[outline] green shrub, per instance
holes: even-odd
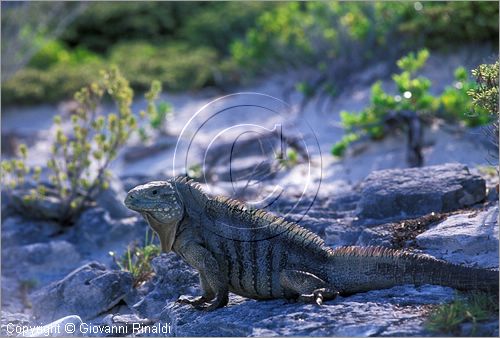
[[[57,213],[57,219],[63,223],[72,221],[102,190],[107,188],[109,175],[108,168],[110,164],[116,157],[118,152],[125,144],[136,127],[136,121],[130,108],[133,96],[133,92],[127,80],[121,74],[117,68],[112,68],[108,71],[103,71],[99,80],[83,88],[75,94],[75,99],[79,105],[71,117],[71,131],[65,131],[62,127],[62,118],[59,114],[53,119],[56,127],[54,140],[51,147],[51,155],[47,162],[47,167],[50,171],[50,187],[38,181],[41,169],[37,168],[32,171],[26,166],[27,150],[25,145],[20,148],[21,159],[15,159],[2,162],[2,180],[13,188],[24,183],[26,176],[33,173],[35,182],[39,185],[37,189],[32,189],[30,195],[23,197],[27,208],[41,200],[48,194],[57,198],[60,204]],[[117,112],[105,115],[97,110],[99,104],[106,95],[110,97],[117,107]]]
[[[189,90],[201,88],[213,82],[213,68],[217,63],[217,53],[212,49],[205,47],[195,48],[183,43],[173,43],[163,47],[155,47],[147,43],[135,42],[137,43],[129,43],[114,47],[110,55],[110,62],[119,66],[127,77],[131,79],[131,84],[134,89],[145,91],[149,89],[149,85],[152,79],[158,79],[166,89],[175,91],[180,90]]]
[[[472,71],[472,74],[476,80],[477,84],[477,87],[469,89],[468,93],[471,97],[475,109],[483,110],[494,116],[499,114],[499,72],[500,64],[498,60],[495,64],[483,64]]]
[[[412,11],[413,3],[407,3],[408,10],[404,13],[404,19],[401,23],[400,30],[412,37],[421,39],[427,47],[436,49],[452,47],[451,43],[458,41],[465,43],[489,42],[498,46],[498,34],[499,8],[497,4],[483,1],[473,2],[456,2],[452,1],[448,2],[441,1],[437,2],[426,2],[421,2],[422,9],[418,11]]]
[[[380,82],[376,82],[372,87],[370,104],[358,114],[344,111],[340,115],[342,125],[346,132],[345,136],[333,146],[331,151],[334,156],[342,156],[349,144],[362,138],[367,137],[375,140],[383,137],[394,129],[394,125],[389,129],[388,121],[408,112],[412,112],[421,118],[425,116],[433,117],[442,116],[453,122],[461,121],[468,126],[484,125],[491,122],[491,117],[486,110],[477,108],[473,113],[472,101],[466,94],[475,87],[475,83],[467,80],[467,71],[461,66],[455,72],[455,82],[453,86],[448,86],[439,98],[432,96],[429,92],[431,85],[430,79],[415,74],[424,66],[430,52],[424,49],[416,53],[410,53],[396,62],[401,72],[392,76],[398,92],[396,95],[389,94],[383,90]],[[396,128],[404,128],[400,118]]]
[[[63,64],[66,66],[76,66],[83,63],[91,63],[100,61],[100,57],[84,48],[80,47],[70,50],[63,45],[60,41],[53,40],[44,44],[36,54],[32,58],[28,64],[28,66],[36,69],[45,70],[54,65],[59,64]]]
[[[413,3],[378,2],[374,3],[352,2],[287,2],[266,11],[258,17],[255,26],[247,31],[245,38],[234,42],[231,49],[233,57],[241,64],[256,69],[266,65],[288,64],[300,61],[315,66],[319,60],[326,64],[330,60],[335,60],[345,52],[343,48],[347,39],[357,42],[369,43],[375,41],[372,46],[398,48],[399,41],[388,40],[392,31],[397,31],[404,47],[418,48],[418,44],[434,48],[442,48],[450,45],[450,41],[473,42],[484,41],[498,43],[498,25],[499,9],[495,3],[481,2],[419,2],[420,9]],[[372,51],[364,49],[365,57],[369,58]]]
[[[135,90],[144,92],[148,90],[152,81],[158,79],[166,89],[175,91],[184,90],[195,90],[214,83],[214,75],[221,72],[223,77],[226,71],[217,67],[217,54],[214,50],[204,47],[195,48],[179,43],[173,43],[165,47],[156,47],[148,43],[135,42],[119,45],[112,49],[109,59],[90,58],[81,63],[75,62],[57,62],[46,69],[40,69],[28,67],[19,71],[2,85],[2,104],[32,104],[57,101],[70,98],[73,93],[80,88],[91,83],[98,75],[98,70],[113,65],[117,65],[125,76],[131,80],[130,85]],[[46,64],[52,59],[47,58]]]
[[[193,47],[206,46],[218,50],[221,54],[225,54],[231,41],[244,35],[247,29],[253,25],[257,16],[267,9],[272,8],[275,4],[263,2],[254,2],[247,1],[238,3],[228,2],[155,2],[148,3],[102,2],[89,5],[88,9],[70,25],[62,37],[63,41],[73,46],[80,46],[99,53],[106,53],[117,43],[124,43],[134,41],[144,41],[157,45],[163,45],[174,39],[181,39]]]
[[[231,56],[244,70],[243,75],[250,78],[263,73],[304,66],[316,71],[315,75],[301,80],[298,88],[307,89],[307,95],[304,99],[304,103],[313,95],[338,95],[345,86],[350,74],[361,71],[366,66],[381,59],[391,62],[401,56],[406,50],[427,47],[435,49],[444,49],[457,46],[449,42],[458,41],[465,44],[469,43],[486,42],[498,46],[498,4],[483,2],[357,2],[331,2],[284,2],[262,13],[257,19],[254,27],[250,28],[243,39],[238,39],[231,43]]]
[[[207,46],[215,49],[222,55],[228,55],[231,41],[243,38],[247,30],[254,26],[257,17],[265,11],[270,9],[276,7],[276,4],[265,2],[255,2],[251,1],[239,2],[232,2],[214,2],[195,13],[186,17],[179,30],[178,38],[193,46]]]
[[[105,54],[115,44],[130,41],[147,39],[151,43],[158,43],[170,38],[186,18],[204,4],[194,2],[186,4],[175,2],[97,2],[89,5],[86,11],[68,26],[61,38],[72,47],[78,46],[83,47],[95,52]]]
[[[455,83],[451,86],[447,86],[440,98],[443,110],[445,115],[453,120],[463,121],[468,126],[477,126],[486,124],[491,122],[491,115],[485,108],[478,107],[474,110],[473,102],[468,94],[471,90],[474,91],[477,85],[468,79],[466,68],[460,67],[455,72]]]
[[[100,62],[96,60],[91,62],[75,65],[68,65],[57,63],[45,70],[28,67],[19,71],[11,78],[2,85],[2,104],[7,105],[18,104],[23,105],[52,102],[56,102],[62,99],[68,99],[72,97],[73,93],[82,87],[91,83],[98,75],[100,70],[104,65]]]
[[[421,77],[416,77],[415,74],[425,63],[430,54],[426,49],[416,53],[411,53],[397,61],[397,65],[401,69],[401,73],[392,75],[399,94],[393,96],[385,92],[382,87],[381,82],[377,82],[372,86],[371,93],[371,101],[369,105],[359,113],[350,113],[343,110],[340,114],[342,124],[347,133],[332,149],[332,154],[336,156],[341,156],[344,152],[349,144],[365,136],[375,139],[381,139],[387,132],[386,120],[391,113],[395,114],[407,111],[414,111],[420,114],[428,114],[437,104],[435,99],[429,94],[430,82],[427,78]]]

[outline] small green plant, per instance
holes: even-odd
[[[32,307],[31,301],[29,299],[28,294],[38,285],[38,281],[35,279],[29,279],[25,280],[21,280],[19,285],[19,289],[21,296],[22,303],[28,308]]]
[[[55,129],[55,138],[51,147],[51,155],[47,162],[49,173],[50,185],[39,182],[41,168],[30,168],[26,167],[27,149],[24,145],[20,147],[20,158],[2,162],[2,179],[12,189],[25,182],[25,177],[31,175],[37,185],[37,189],[31,189],[30,194],[23,197],[24,202],[28,205],[42,199],[48,194],[56,197],[59,201],[58,215],[56,218],[63,223],[73,221],[81,212],[102,190],[107,189],[110,175],[108,168],[117,155],[119,150],[126,144],[131,134],[136,128],[136,120],[132,113],[131,107],[133,92],[128,82],[115,66],[109,70],[101,72],[101,79],[83,88],[75,94],[75,99],[78,103],[78,107],[71,117],[70,128],[64,128],[61,115],[56,115],[54,119]],[[99,104],[107,94],[117,107],[117,112],[105,115],[97,109]]]
[[[162,87],[161,83],[158,81],[153,81],[150,89],[145,95],[147,102],[147,111],[141,111],[140,114],[143,119],[147,118],[150,127],[155,130],[159,131],[161,133],[165,133],[164,127],[167,117],[171,114],[172,106],[168,103],[164,101],[157,103],[156,102],[160,93],[161,93]],[[149,137],[145,128],[141,127],[139,131],[140,136],[143,141],[146,141]]]
[[[132,274],[134,287],[139,287],[151,278],[155,274],[150,263],[152,259],[160,254],[160,249],[158,245],[154,243],[155,234],[152,231],[150,236],[149,234],[149,229],[146,233],[143,247],[138,246],[135,242],[128,246],[127,250],[120,259],[116,259],[116,255],[113,251],[109,253],[121,270],[130,272]]]
[[[289,168],[294,166],[299,162],[297,150],[291,147],[287,149],[285,154],[281,153],[276,154],[276,159],[279,161],[280,165]]]
[[[487,176],[491,176],[489,177],[494,178],[498,177],[498,170],[496,166],[488,165],[479,165],[481,166],[477,166],[478,171],[483,175]]]
[[[194,179],[198,179],[201,178],[203,173],[202,170],[203,169],[201,164],[194,164],[189,167],[187,171],[187,176]]]
[[[477,328],[477,324],[482,321],[497,317],[499,308],[498,301],[498,297],[485,293],[472,293],[466,297],[456,297],[451,303],[442,305],[436,308],[430,315],[425,325],[430,331],[446,333],[456,335],[460,334],[460,325],[467,322],[473,323],[471,335],[474,335]]]

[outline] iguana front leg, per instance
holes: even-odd
[[[203,273],[201,272],[200,271],[199,276],[200,284],[203,292],[202,296],[195,297],[190,299],[184,298],[178,298],[177,303],[185,304],[189,304],[195,306],[201,305],[210,301],[215,298],[215,293],[210,287]]]
[[[213,255],[205,248],[199,244],[193,242],[189,242],[182,246],[178,252],[185,261],[200,273],[200,281],[203,292],[203,296],[199,298],[187,302],[192,304],[196,308],[210,311],[227,305],[228,301],[228,284],[224,274],[222,273],[218,263]],[[201,305],[211,300],[213,300],[209,305],[205,306]]]
[[[339,293],[322,279],[311,273],[297,270],[291,270],[285,269],[280,274],[280,283],[282,287],[290,297],[294,297],[299,300],[309,302],[314,302],[319,305],[322,305],[323,300],[330,300],[335,298]]]

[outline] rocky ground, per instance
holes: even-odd
[[[498,270],[498,175],[487,173],[480,167],[496,161],[480,130],[431,128],[426,129],[425,168],[406,169],[404,135],[394,135],[381,142],[361,145],[341,161],[329,155],[330,146],[342,136],[334,128],[340,109],[356,110],[366,103],[371,79],[365,79],[329,105],[332,114],[325,113],[314,101],[301,113],[287,111],[289,107],[265,96],[240,96],[216,102],[197,114],[192,115],[217,94],[212,92],[165,97],[174,104],[176,113],[169,125],[169,132],[146,147],[136,142],[126,149],[112,168],[115,175],[110,188],[98,198],[98,206],[85,211],[72,227],[63,227],[53,222],[29,219],[10,210],[9,199],[2,195],[2,335],[17,335],[12,329],[25,325],[48,325],[44,329],[57,336],[57,327],[77,327],[72,335],[109,336],[137,335],[216,336],[306,335],[321,336],[425,336],[438,334],[426,330],[425,321],[431,308],[454,299],[456,292],[451,288],[428,285],[418,287],[407,285],[342,297],[326,302],[322,307],[280,300],[257,301],[231,295],[229,306],[209,313],[201,312],[175,302],[181,295],[192,296],[200,294],[196,272],[171,253],[153,258],[154,277],[138,288],[133,288],[131,275],[118,268],[109,252],[124,253],[129,242],[144,240],[147,225],[142,218],[124,208],[122,202],[126,191],[137,184],[166,177],[200,163],[205,165],[204,176],[199,178],[208,192],[236,197],[284,216],[317,233],[332,247],[347,245],[378,245],[424,253],[458,264]],[[37,156],[34,162],[43,160],[51,126],[40,124],[36,134],[16,117],[4,117],[7,112],[2,115],[2,134],[13,140],[30,138],[30,148]],[[476,62],[456,56],[431,59],[428,71],[438,82],[446,78],[440,59],[450,66]],[[242,106],[256,101],[281,113],[256,112],[243,107],[227,116],[214,114],[235,103]],[[285,98],[281,86],[284,79],[277,77],[249,89]],[[298,150],[297,164],[275,160],[275,151],[284,145]],[[476,326],[474,335],[499,336],[497,317]],[[230,128],[237,124],[252,125],[249,135],[238,140],[236,151],[232,146],[241,130]],[[461,335],[470,335],[473,326],[467,324],[461,326]],[[52,111],[44,106],[45,120]],[[369,78],[380,75],[375,68]],[[24,113],[15,109],[10,116]],[[37,335],[32,332],[25,331],[23,335]],[[291,97],[292,103],[301,98]],[[138,100],[137,108],[145,103]],[[182,142],[176,145],[179,134]]]
[[[430,335],[424,325],[426,315],[433,306],[453,300],[455,291],[446,287],[426,285],[418,287],[408,285],[363,293],[326,302],[323,307],[284,301],[255,301],[232,295],[228,307],[209,313],[201,312],[174,302],[181,295],[193,296],[199,294],[197,273],[173,254],[163,254],[152,261],[157,276],[138,289],[133,288],[131,274],[115,269],[108,251],[121,249],[133,239],[143,238],[146,225],[137,215],[113,220],[103,208],[96,208],[86,212],[72,229],[63,231],[55,224],[47,222],[27,222],[17,217],[9,217],[3,222],[2,241],[3,334],[7,333],[8,323],[51,323],[65,317],[64,322],[91,323],[101,328],[124,326],[131,332],[134,322],[149,327],[168,324],[172,335],[185,336],[322,335]],[[331,245],[381,245],[423,252],[459,264],[498,269],[498,209],[495,192],[487,191],[485,180],[471,172],[463,165],[447,164],[419,169],[399,169],[374,172],[348,194],[317,199],[304,217],[300,206],[288,215],[288,219],[300,219],[300,224],[317,232]],[[409,229],[401,241],[401,221],[411,219],[423,219],[432,212],[443,217],[437,221],[424,223],[419,230]],[[482,335],[498,336],[498,321],[494,319],[479,326]],[[464,326],[464,335],[472,328]],[[95,332],[91,335],[107,335]]]

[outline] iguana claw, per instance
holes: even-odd
[[[182,299],[180,298],[176,300],[176,303],[183,304],[188,304],[193,306],[196,307],[209,301],[209,299],[203,296],[199,296],[191,299],[183,298]]]

